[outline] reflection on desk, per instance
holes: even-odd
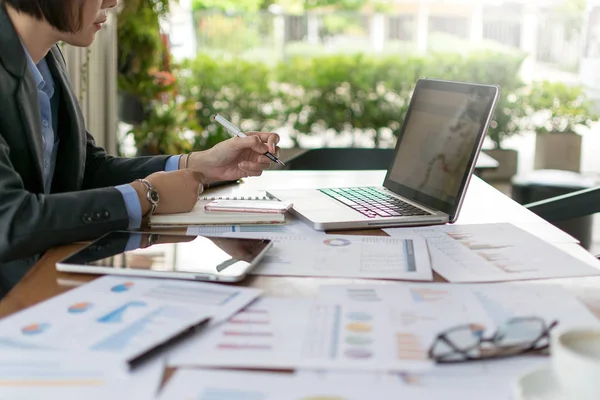
[[[269,240],[245,238],[212,237],[118,231],[106,235],[57,264],[57,268],[62,271],[97,273],[110,273],[155,276],[190,279],[198,279],[204,275],[207,279],[236,279],[245,276],[249,268],[254,265],[271,245]]]

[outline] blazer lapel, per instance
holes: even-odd
[[[39,179],[39,182],[43,190],[43,142],[41,130],[41,124],[39,104],[37,100],[37,88],[34,80],[31,74],[26,74],[24,79],[21,82],[17,91],[17,101],[26,138],[27,138],[31,152],[34,166]]]
[[[59,191],[71,191],[80,189],[84,174],[85,162],[86,131],[84,121],[75,95],[71,87],[62,55],[58,47],[54,46],[46,58],[56,86],[60,86],[60,105],[59,116],[63,116],[59,120],[58,128],[59,132],[55,132],[60,138],[59,150],[53,181],[53,188],[62,189]],[[61,187],[57,186],[60,180],[64,180],[69,183]]]

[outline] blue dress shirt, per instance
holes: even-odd
[[[29,69],[33,75],[38,91],[38,99],[40,111],[43,145],[43,157],[44,191],[46,194],[50,193],[54,170],[55,169],[57,152],[59,142],[58,137],[55,133],[58,129],[58,103],[60,87],[55,86],[53,78],[45,59],[43,59],[36,65],[33,61],[26,48],[23,46],[28,62]],[[116,189],[120,191],[123,197],[129,217],[129,229],[136,229],[141,226],[142,214],[140,201],[134,188],[130,184],[116,186]],[[179,161],[180,156],[173,156],[168,158],[165,167],[165,171],[172,171],[178,169]]]

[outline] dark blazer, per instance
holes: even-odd
[[[65,62],[58,47],[53,47],[46,58],[55,83],[61,86],[57,135],[60,139],[55,170],[50,194],[43,194],[43,147],[37,90],[33,76],[29,71],[26,56],[19,38],[0,1],[0,299],[24,275],[42,253],[51,247],[76,241],[93,239],[112,230],[128,228],[128,216],[122,194],[112,186],[126,183],[164,169],[167,157],[143,157],[132,159],[118,158],[107,155],[103,149],[95,145],[94,139],[86,130],[82,114],[67,75]]]

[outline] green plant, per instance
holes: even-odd
[[[117,43],[118,85],[119,89],[137,97],[146,105],[166,88],[159,86],[151,72],[155,71],[163,71],[165,67],[165,61],[168,57],[160,28],[160,20],[166,16],[169,10],[169,0],[126,0],[123,4],[117,19]]]
[[[593,111],[593,104],[585,95],[581,86],[571,86],[561,83],[555,83],[544,81],[534,83],[528,97],[528,101],[530,120],[534,130],[538,133],[569,133],[576,132],[576,128],[583,126],[589,127],[593,119],[598,118]]]
[[[338,132],[358,130],[371,134],[374,146],[395,144],[389,138],[398,136],[414,85],[418,78],[423,76],[432,78],[494,84],[502,87],[502,95],[490,136],[498,148],[506,138],[520,132],[519,125],[522,105],[513,99],[523,85],[518,76],[523,58],[522,54],[513,54],[482,52],[468,55],[441,54],[425,57],[408,56],[403,58],[393,57],[381,58],[362,55],[346,55],[312,58],[297,58],[279,66],[278,82],[290,85],[298,90],[290,90],[285,86],[287,92],[277,95],[288,98],[286,113],[290,116],[295,134],[316,134],[332,129]]]
[[[195,102],[177,94],[177,82],[173,74],[174,70],[170,63],[170,56],[165,36],[161,34],[160,22],[169,13],[169,0],[129,0],[124,2],[118,17],[117,32],[118,50],[117,54],[119,90],[128,96],[122,96],[122,101],[128,101],[138,105],[143,114],[141,122],[137,115],[129,133],[133,138],[139,153],[146,154],[178,154],[190,150],[195,133],[203,131],[195,119]]]
[[[488,131],[488,136],[496,149],[502,149],[502,143],[508,138],[515,135],[520,134],[527,129],[526,118],[527,111],[526,104],[526,98],[522,90],[518,90],[507,93],[502,93],[497,103],[494,118],[491,122]]]
[[[220,113],[246,130],[260,130],[275,126],[273,119],[276,114],[271,87],[271,69],[264,64],[260,63],[253,63],[239,59],[232,59],[212,58],[205,55],[199,55],[196,59],[185,62],[182,67],[185,71],[180,78],[180,90],[181,94],[196,101],[197,105],[197,119],[199,124],[206,127],[207,131],[218,136],[226,137],[218,126],[210,122],[210,115]]]
[[[410,91],[419,72],[419,62],[412,63],[406,59],[369,57],[362,55],[341,55],[309,59],[297,58],[279,66],[278,73],[279,91],[277,97],[286,99],[284,111],[293,130],[292,138],[298,144],[298,134],[318,134],[331,129],[339,133],[357,131],[361,131],[371,136],[375,146],[386,144],[384,138],[398,135],[402,120],[407,108]]]
[[[496,148],[502,148],[502,143],[509,137],[522,133],[525,128],[524,121],[526,114],[526,100],[524,96],[524,84],[520,78],[519,71],[526,55],[519,53],[506,53],[483,51],[466,55],[454,54],[446,54],[434,55],[427,63],[426,76],[454,80],[499,85],[501,91],[493,119],[488,130],[488,136]]]
[[[202,128],[197,123],[195,117],[195,102],[185,99],[179,99],[171,95],[169,98],[152,101],[148,116],[141,124],[133,127],[129,132],[133,137],[140,155],[173,154],[180,154],[192,150],[192,142],[197,135],[201,134]]]

